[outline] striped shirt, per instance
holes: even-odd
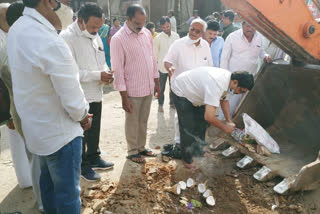
[[[153,49],[153,40],[150,31],[144,28],[137,34],[129,29],[126,23],[112,38],[111,43],[111,63],[115,78],[114,83],[114,88],[119,91],[127,91],[128,95],[132,97],[143,97],[152,94],[154,89],[154,79],[159,77],[157,69],[157,64]]]

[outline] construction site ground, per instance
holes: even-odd
[[[194,159],[199,168],[193,172],[185,168],[180,160],[172,160],[167,163],[163,162],[160,155],[163,144],[173,143],[174,133],[174,110],[169,108],[169,101],[165,99],[164,113],[159,113],[157,100],[153,100],[149,119],[147,137],[147,146],[158,154],[158,158],[148,158],[146,165],[136,164],[126,159],[126,154],[127,147],[124,132],[124,119],[125,115],[121,105],[121,99],[118,93],[108,85],[105,89],[103,104],[102,125],[100,139],[100,146],[103,158],[114,163],[114,169],[107,171],[99,171],[102,177],[101,182],[87,182],[81,179],[82,214],[102,214],[113,213],[118,214],[127,213],[133,214],[156,213],[209,213],[234,214],[250,213],[254,214],[269,213],[320,213],[320,190],[308,192],[300,192],[282,196],[276,194],[273,190],[273,186],[280,182],[283,178],[278,177],[266,182],[257,182],[252,175],[262,166],[256,165],[247,169],[241,170],[236,167],[236,163],[242,157],[225,158],[221,155],[221,151],[210,151],[203,157]],[[9,149],[2,149],[0,156],[0,213],[20,211],[24,214],[35,214],[40,213],[36,207],[31,188],[21,190],[17,184]],[[166,187],[174,186],[180,181],[185,181],[189,178],[194,179],[196,183],[205,183],[208,189],[212,190],[216,202],[213,207],[207,205],[203,197],[198,193],[197,186],[183,190],[179,197],[170,192],[166,191]],[[188,209],[179,202],[181,195],[189,200],[194,199],[199,201],[204,205],[200,208]],[[2,138],[1,143],[6,140]],[[169,93],[166,92],[166,99]],[[5,134],[1,133],[4,138]]]

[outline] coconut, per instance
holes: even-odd
[[[198,184],[198,192],[200,193],[204,193],[206,190],[206,185],[204,184]]]
[[[176,195],[180,195],[181,193],[181,188],[179,184],[175,184],[174,186],[170,187],[165,187],[164,190],[175,194]]]
[[[187,206],[188,204],[188,202],[184,200],[180,200],[178,201],[182,204],[180,205]]]
[[[180,185],[181,190],[185,190],[187,186],[187,185],[184,181],[180,181],[178,184]]]
[[[211,206],[214,206],[215,204],[215,200],[213,196],[210,196],[206,198],[206,203]]]
[[[208,197],[213,195],[211,190],[207,189],[203,194],[204,199],[205,198],[209,198]]]
[[[195,184],[194,180],[191,178],[190,177],[187,181],[187,187],[190,188],[194,186]]]

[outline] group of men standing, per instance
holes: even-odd
[[[77,20],[63,29],[63,19],[56,14],[61,7],[55,0],[23,0],[23,15],[13,25],[8,34],[7,51],[9,70],[12,78],[7,81],[12,83],[12,95],[17,114],[21,119],[21,134],[29,151],[39,159],[41,173],[39,181],[43,208],[46,213],[80,213],[81,206],[79,182],[80,174],[87,180],[99,180],[100,176],[94,169],[107,169],[113,167],[113,163],[105,162],[100,156],[99,142],[103,93],[102,86],[114,82],[114,88],[120,92],[122,106],[125,111],[125,133],[128,149],[128,159],[138,163],[145,163],[145,157],[156,157],[154,153],[146,147],[147,125],[153,95],[159,99],[159,112],[163,112],[165,86],[168,78],[171,84],[170,105],[178,111],[175,118],[176,130],[176,143],[181,142],[182,158],[186,167],[195,168],[192,158],[196,155],[203,155],[204,151],[199,145],[205,140],[205,131],[209,124],[216,126],[227,133],[231,133],[235,128],[229,112],[228,93],[242,94],[253,88],[253,75],[256,71],[256,61],[259,55],[270,61],[269,57],[263,52],[259,35],[248,23],[243,22],[242,29],[229,34],[225,41],[217,35],[220,24],[213,20],[206,22],[199,18],[191,19],[188,35],[182,38],[171,30],[171,19],[163,16],[160,21],[162,32],[153,40],[151,33],[145,27],[146,13],[143,7],[137,4],[128,6],[125,25],[112,37],[110,48],[112,71],[107,67],[102,39],[97,35],[104,23],[102,9],[96,5],[86,4],[79,9]],[[227,123],[222,123],[216,116],[216,112],[220,105]],[[13,124],[19,128],[20,122]]]

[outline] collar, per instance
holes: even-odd
[[[167,38],[171,38],[173,34],[171,30],[171,35],[170,36],[165,33],[166,32],[161,32],[161,34]]]
[[[51,31],[55,31],[56,33],[56,30],[54,26],[43,16],[35,9],[33,8],[25,7],[24,12],[23,10],[23,15],[28,16],[42,24],[46,27]]]
[[[242,29],[240,29],[241,33],[240,31],[241,35],[241,38],[247,41],[248,43],[248,40],[245,36]],[[257,35],[257,33],[256,31],[251,42],[254,40]]]
[[[125,30],[126,33],[130,35],[131,34],[136,34],[136,33],[131,30],[128,26],[127,23],[127,21],[125,21],[124,26],[123,26]],[[138,34],[143,34],[143,30],[144,26],[139,33]]]
[[[75,31],[78,36],[82,36],[83,34],[83,33],[80,28],[78,24],[78,19],[71,24],[71,28]]]

